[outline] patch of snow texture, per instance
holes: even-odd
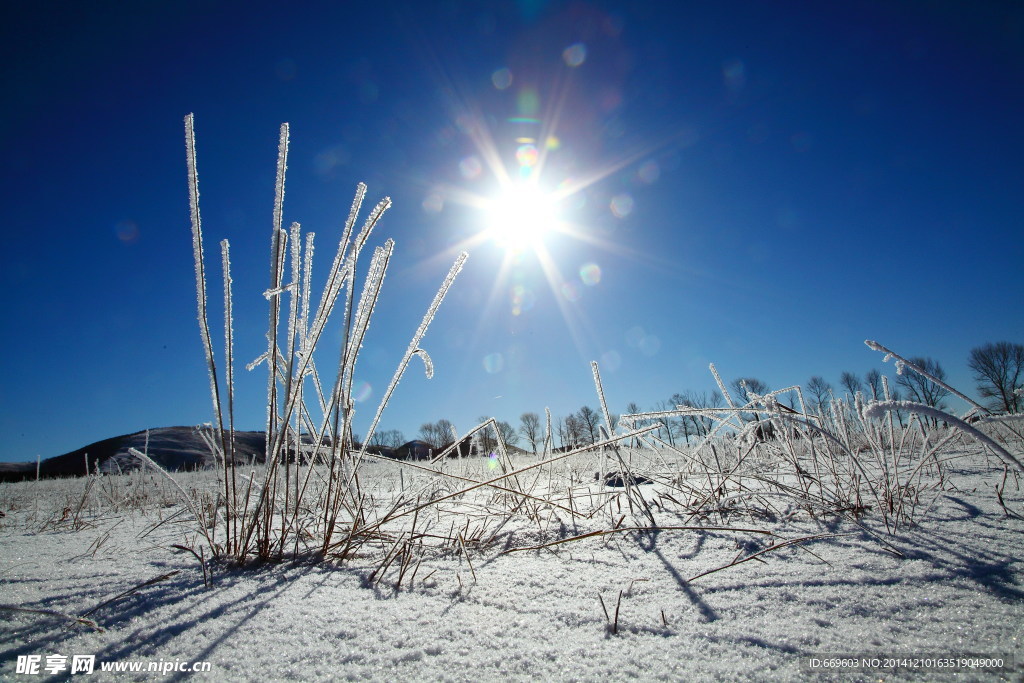
[[[960,461],[948,474],[957,484],[939,492],[928,514],[889,541],[905,555],[899,558],[850,524],[838,521],[831,530],[840,535],[805,548],[789,547],[696,580],[689,578],[766,547],[767,537],[715,531],[631,532],[592,537],[540,550],[503,553],[500,548],[470,557],[461,551],[426,557],[413,585],[396,592],[388,580],[367,588],[365,578],[376,562],[368,558],[339,569],[328,565],[282,564],[238,570],[214,567],[212,587],[206,589],[195,557],[172,547],[194,536],[194,524],[185,524],[172,492],[148,507],[90,518],[83,529],[32,523],[33,507],[80,496],[85,479],[0,484],[0,544],[0,603],[77,615],[152,578],[177,570],[172,577],[142,588],[90,615],[105,631],[69,626],[61,619],[36,613],[6,612],[0,647],[0,678],[13,679],[18,654],[94,654],[99,662],[138,660],[211,661],[212,672],[194,676],[200,680],[519,680],[807,680],[802,662],[811,655],[964,654],[1015,656],[1016,664],[1000,675],[1007,680],[1024,676],[1024,575],[1019,550],[1024,521],[1004,515],[993,494],[993,468]],[[821,533],[821,524],[792,506],[763,526],[786,534]],[[212,472],[176,475],[186,487],[216,486]],[[510,544],[526,545],[537,528],[526,525],[513,529]],[[145,675],[96,673],[98,681],[153,680]],[[618,633],[611,633],[598,596],[613,614],[618,603]],[[371,487],[393,469],[361,474]],[[1022,495],[1007,485],[1005,495],[1019,508]],[[974,673],[967,680],[993,679]],[[581,519],[579,533],[591,531]]]

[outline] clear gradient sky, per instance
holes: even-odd
[[[993,340],[1024,341],[1024,10],[1011,2],[553,2],[423,2],[151,2],[8,2],[2,8],[4,258],[0,461],[54,456],[100,439],[149,427],[197,424],[211,419],[207,379],[196,321],[182,118],[194,111],[208,269],[218,274],[216,241],[232,241],[239,365],[264,350],[267,269],[278,126],[292,124],[285,217],[318,234],[314,280],[323,280],[357,181],[368,183],[368,205],[387,194],[395,201],[373,237],[398,243],[379,308],[358,367],[360,433],[455,254],[466,247],[471,257],[424,341],[437,369],[429,382],[416,366],[400,386],[381,424],[413,438],[421,422],[447,418],[466,431],[484,413],[516,423],[524,410],[562,415],[596,402],[588,362],[599,360],[613,412],[634,401],[646,409],[676,392],[712,390],[711,360],[726,379],[755,375],[776,389],[820,374],[836,385],[841,371],[893,370],[862,343],[872,337],[903,354],[938,358],[957,387],[975,393],[966,362],[970,348]],[[486,237],[487,203],[498,199],[502,178],[535,178],[543,191],[558,191],[559,229],[517,253]],[[238,368],[240,428],[263,428],[265,372]]]

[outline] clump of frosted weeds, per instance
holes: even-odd
[[[386,197],[373,208],[359,231],[355,228],[367,187],[359,183],[315,312],[311,308],[314,232],[303,236],[300,224],[282,227],[289,137],[288,124],[281,125],[271,235],[269,285],[264,293],[268,306],[267,351],[247,366],[250,371],[263,364],[267,368],[266,463],[243,474],[237,461],[234,433],[234,344],[230,249],[226,240],[221,243],[225,321],[225,378],[221,380],[208,323],[206,285],[193,116],[185,117],[188,174],[199,327],[208,369],[215,420],[208,438],[224,484],[213,506],[199,506],[183,493],[214,556],[240,562],[253,558],[271,560],[310,554],[346,556],[368,539],[359,529],[370,522],[358,473],[367,453],[352,441],[353,381],[359,354],[379,300],[395,242],[390,239],[373,251],[368,272],[360,286],[356,279],[360,259],[370,235],[392,201]],[[422,358],[429,379],[433,364],[420,342],[468,256],[464,251],[452,265],[415,333],[377,410],[365,441],[369,444],[383,411],[414,356]],[[340,308],[342,336],[337,374],[331,384],[324,384],[314,358],[330,318]],[[136,454],[151,467],[157,466],[143,454]]]

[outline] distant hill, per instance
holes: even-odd
[[[146,453],[157,463],[169,471],[176,471],[200,469],[212,464],[213,459],[208,447],[195,428],[178,426],[148,430],[148,451],[147,446],[147,431],[113,437],[96,442],[62,455],[42,460],[39,466],[39,477],[46,478],[84,475],[87,454],[90,472],[94,472],[98,461],[100,472],[130,471],[140,466],[140,461],[129,453],[129,447]],[[264,432],[243,432],[235,432],[237,461],[263,460],[265,451]],[[0,481],[17,481],[36,478],[36,462],[22,463],[0,463]]]
[[[129,447],[147,453],[155,462],[168,471],[184,471],[200,469],[213,465],[213,458],[205,442],[194,427],[177,426],[148,430],[148,451],[146,430],[99,441],[62,455],[42,460],[39,467],[39,477],[46,478],[81,476],[86,473],[86,455],[90,473],[95,472],[98,462],[100,471],[106,473],[127,472],[142,466],[141,461],[129,453]],[[371,445],[367,450],[389,458],[405,460],[425,460],[448,447],[437,449],[424,441],[413,440],[395,449]],[[263,461],[265,456],[265,437],[263,431],[240,431],[235,433],[236,443],[236,458],[238,462]],[[36,478],[36,462],[0,463],[0,481],[18,481]],[[466,438],[460,444],[458,452],[464,457],[478,454],[472,439]],[[303,435],[303,444],[312,443],[308,435]],[[510,446],[509,452],[524,452]]]
[[[394,458],[404,460],[427,460],[433,453],[435,448],[431,444],[418,440],[414,440],[406,443],[394,450]]]

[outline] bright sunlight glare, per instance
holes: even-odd
[[[534,184],[518,184],[503,189],[498,197],[488,202],[485,230],[485,235],[508,251],[536,250],[540,248],[547,234],[558,229],[560,220],[557,203],[551,194],[546,193]]]

